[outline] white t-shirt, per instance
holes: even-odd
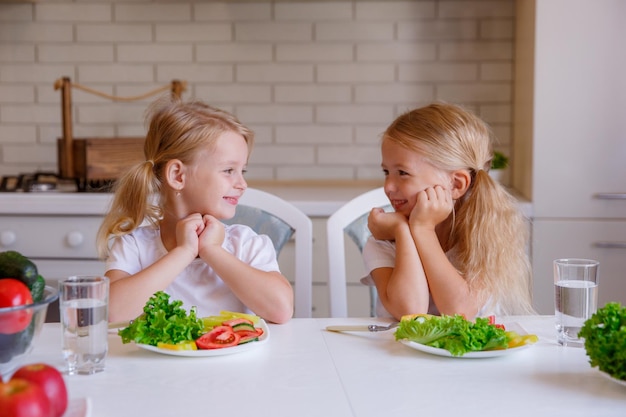
[[[192,306],[196,306],[198,317],[217,315],[222,310],[253,313],[237,298],[212,268],[198,257],[164,290],[174,300],[181,300],[185,309],[189,310]],[[167,253],[160,237],[160,230],[151,226],[146,226],[135,229],[132,233],[115,239],[105,266],[106,271],[115,269],[124,271],[132,275],[137,273],[154,263]],[[260,270],[267,271],[279,271],[276,253],[269,236],[256,234],[249,226],[237,225],[225,226],[225,238],[222,247],[242,261]]]
[[[360,280],[362,284],[370,286],[376,286],[370,272],[376,269],[385,267],[395,268],[396,246],[394,241],[377,240],[370,236],[363,249],[363,257],[365,268],[368,274]],[[384,307],[380,299],[377,299],[376,312],[377,317],[393,317]],[[440,314],[438,309],[434,302],[431,294],[429,294],[429,307],[428,314],[438,315]],[[455,265],[453,251],[450,251],[445,254],[452,264]],[[478,312],[477,316],[482,316],[494,313],[488,313],[484,307]]]

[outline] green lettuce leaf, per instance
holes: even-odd
[[[182,301],[178,300],[170,301],[170,296],[162,291],[158,291],[149,299],[143,309],[144,313],[131,322],[129,326],[118,331],[123,343],[128,343],[132,341],[136,343],[156,346],[159,342],[172,344],[197,339],[203,332],[204,326],[202,320],[196,317],[196,308],[192,307],[188,314],[182,306]]]
[[[462,315],[446,316],[426,316],[418,316],[410,320],[402,320],[395,332],[395,340],[407,340],[426,345],[447,350],[454,356],[461,356],[468,352],[498,349],[506,349],[509,344],[505,330],[490,324],[488,318],[478,318],[473,322],[468,321]]]
[[[592,367],[597,367],[602,371],[607,373],[617,379],[626,381],[626,307],[623,307],[620,303],[612,302],[599,309],[585,322],[578,335],[585,339],[584,345]]]

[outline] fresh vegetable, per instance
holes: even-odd
[[[157,347],[163,349],[182,351],[198,350],[197,346],[195,342],[196,341],[184,341],[175,344],[171,344],[159,342],[157,343]]]
[[[204,317],[201,319],[203,322],[205,331],[208,332],[213,328],[220,325],[224,322],[233,319],[243,318],[249,320],[254,326],[260,321],[260,317],[252,314],[248,314],[244,313],[227,311],[220,311],[220,314],[216,316],[212,316]]]
[[[21,281],[11,278],[0,279],[0,308],[13,307],[32,304],[33,300],[29,288]],[[33,313],[31,307],[13,312],[5,313],[0,316],[0,333],[5,334],[14,334],[22,331],[29,326]]]
[[[131,322],[129,326],[118,331],[123,343],[133,342],[155,346],[159,343],[173,344],[197,339],[203,332],[204,326],[202,321],[196,317],[196,308],[192,307],[188,314],[182,306],[182,301],[176,300],[170,302],[170,296],[162,291],[158,291],[149,299],[143,309],[144,313]]]
[[[48,399],[50,404],[51,417],[62,417],[66,410],[68,403],[68,394],[66,385],[62,375],[55,367],[44,363],[35,363],[22,366],[14,373],[11,379],[17,378],[25,380],[37,385],[42,388]]]
[[[532,338],[515,339],[519,336],[516,332],[507,332],[502,325],[495,325],[495,317],[487,318],[478,318],[473,322],[468,321],[461,315],[447,316],[413,315],[403,317],[395,333],[396,340],[408,340],[434,347],[448,350],[453,356],[461,356],[469,352],[508,348],[511,340],[523,344],[531,342]]]
[[[599,309],[585,322],[578,335],[586,340],[584,342],[585,349],[592,367],[597,367],[602,371],[617,379],[626,381],[626,308],[619,303],[612,302]]]
[[[196,340],[196,345],[201,349],[217,349],[239,345],[240,335],[235,332],[232,327],[225,325],[216,327],[208,333],[205,334]]]
[[[0,417],[51,417],[51,409],[49,400],[44,391],[40,386],[27,380],[16,378],[11,378],[7,383],[0,382]]]
[[[0,278],[10,277],[18,279],[27,285],[29,289],[30,289],[37,279],[38,275],[37,268],[34,263],[17,251],[6,251],[4,252],[0,252]]]

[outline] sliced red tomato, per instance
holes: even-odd
[[[230,326],[218,326],[196,340],[196,344],[199,349],[217,349],[234,346],[238,344],[240,340],[240,336],[234,332]]]
[[[28,287],[22,281],[12,278],[2,278],[0,281],[0,308],[25,305],[33,303],[32,295]],[[0,333],[9,334],[17,333],[29,326],[33,312],[32,309],[29,308],[14,312],[0,315]]]

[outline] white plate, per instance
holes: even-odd
[[[625,386],[626,386],[626,381],[618,379],[613,377],[607,373],[603,371],[599,371],[604,377],[620,385]]]
[[[146,350],[167,355],[189,357],[199,357],[220,356],[239,353],[258,348],[266,343],[269,338],[269,329],[266,322],[262,319],[261,319],[256,327],[259,327],[263,329],[263,334],[260,336],[258,341],[249,342],[244,344],[226,348],[215,349],[182,350],[175,350],[159,348],[155,346],[142,344],[135,344],[139,347]]]
[[[461,356],[454,356],[447,350],[439,348],[436,348],[429,346],[406,340],[401,340],[400,342],[405,345],[416,350],[439,356],[459,358],[488,358],[492,357],[505,356],[530,348],[533,344],[528,344],[518,347],[506,349],[469,352]]]

